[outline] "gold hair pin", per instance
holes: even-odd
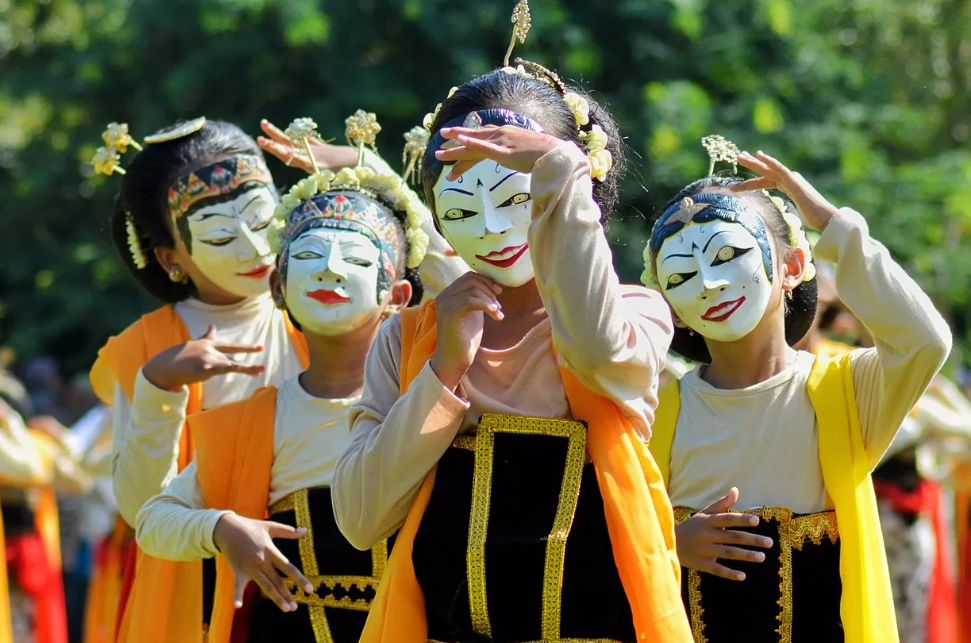
[[[285,130],[285,135],[293,141],[296,141],[302,144],[308,155],[313,170],[313,174],[319,173],[319,168],[310,146],[309,140],[313,137],[319,138],[317,131],[317,125],[310,117],[296,118]]]
[[[726,162],[731,164],[733,169],[733,173],[737,175],[737,170],[738,156],[740,152],[739,148],[732,142],[719,135],[711,135],[704,137],[701,141],[702,145],[708,153],[710,161],[708,176],[713,174],[716,163],[721,162]]]
[[[524,44],[531,27],[531,17],[528,2],[528,0],[521,0],[516,4],[511,17],[511,22],[514,26],[511,38],[504,60],[504,66],[509,67],[511,58],[517,39],[520,44]]]
[[[424,127],[416,126],[404,134],[405,144],[403,155],[403,165],[405,169],[403,180],[407,183],[412,174],[421,172],[421,161],[429,141],[429,132]]]
[[[376,136],[381,130],[375,114],[366,112],[359,108],[354,114],[345,120],[346,130],[346,137],[350,145],[357,148],[359,152],[358,166],[363,164],[365,147],[369,147],[376,152]]]

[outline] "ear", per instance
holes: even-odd
[[[154,256],[164,271],[168,272],[171,266],[178,263],[178,252],[173,248],[163,248],[157,247],[153,249]]]
[[[782,281],[781,286],[784,291],[790,292],[800,285],[803,281],[803,277],[806,267],[806,257],[802,248],[794,248],[787,253],[782,266]]]
[[[411,300],[413,292],[412,284],[406,280],[398,280],[391,287],[389,306],[394,306],[398,308],[402,308],[407,307]]]
[[[286,310],[286,305],[284,288],[280,271],[276,266],[269,275],[269,285],[272,298],[276,307],[281,310]]]

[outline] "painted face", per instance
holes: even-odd
[[[273,260],[266,238],[266,231],[275,206],[274,193],[269,186],[261,186],[241,192],[231,200],[211,205],[203,205],[176,219],[176,226],[193,261],[203,274],[217,286],[237,296],[248,297],[265,293],[270,288],[268,279]]]
[[[475,272],[485,275],[503,286],[516,287],[527,283],[535,277],[527,240],[527,234],[531,218],[530,175],[516,172],[503,167],[492,161],[484,161],[479,163],[454,182],[447,179],[448,167],[443,171],[434,188],[436,213],[441,230],[455,251]]]
[[[289,244],[286,273],[283,287],[287,308],[306,332],[328,336],[341,335],[356,329],[376,314],[380,306],[378,299],[378,279],[381,268],[379,249],[366,237],[358,232],[329,228],[315,228],[304,233]]]
[[[709,339],[722,342],[736,341],[750,333],[758,324],[766,310],[773,289],[757,239],[742,225],[717,218],[704,223],[690,223],[664,241],[657,255],[657,279],[665,297],[675,312],[688,327]]]

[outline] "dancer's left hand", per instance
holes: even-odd
[[[447,178],[454,181],[482,160],[491,160],[506,168],[522,173],[530,173],[538,160],[558,145],[561,140],[544,133],[507,125],[499,127],[490,125],[479,129],[474,129],[459,127],[443,128],[440,132],[443,138],[459,144],[453,147],[436,151],[436,158],[442,162],[455,162]]]
[[[777,160],[759,150],[754,157],[745,151],[738,156],[738,163],[762,176],[733,185],[731,189],[736,192],[740,192],[767,189],[779,189],[798,207],[798,213],[808,227],[821,232],[825,229],[829,221],[838,209],[824,197],[798,172],[794,172]]]

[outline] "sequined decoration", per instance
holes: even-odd
[[[494,414],[485,414],[478,427],[475,438],[475,455],[472,510],[470,518],[467,563],[470,607],[473,629],[479,634],[491,636],[491,626],[488,615],[485,566],[485,544],[487,538],[494,452],[494,438],[496,433],[539,435],[564,438],[568,440],[566,460],[557,509],[547,543],[544,570],[544,584],[541,621],[542,640],[546,642],[560,642],[560,630],[563,572],[567,539],[571,530],[578,500],[583,467],[586,461],[586,426],[577,421]]]
[[[520,44],[524,44],[531,27],[531,17],[528,0],[520,0],[514,8],[510,21],[514,26],[510,42],[504,60],[504,66],[508,67],[510,63],[510,58],[514,49],[517,39]]]
[[[739,148],[733,143],[718,135],[710,135],[703,138],[701,142],[709,155],[710,163],[708,173],[710,175],[714,173],[714,168],[717,162],[726,162],[731,164],[733,169],[733,173],[737,175],[737,158],[740,152]]]

